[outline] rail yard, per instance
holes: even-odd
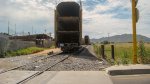
[[[78,51],[71,53],[67,54],[69,53],[58,52],[54,54],[45,56],[36,56],[30,57],[30,59],[22,60],[21,59],[20,57],[16,57],[7,59],[4,60],[12,61],[13,60],[17,65],[13,67],[14,66],[8,67],[3,67],[3,70],[1,70],[0,75],[6,74],[11,72],[15,70],[22,71],[37,71],[37,72],[22,80],[16,83],[19,84],[20,84],[28,82],[30,80],[35,79],[33,78],[37,77],[42,74],[46,71],[102,71],[110,65],[108,65],[102,62],[103,61],[97,58],[91,53],[93,51],[90,51],[92,47],[90,46],[83,46],[83,47],[78,50]],[[22,59],[25,59],[24,56]],[[26,57],[29,58],[28,56]]]
[[[92,70],[97,71],[102,70],[107,67],[109,66],[105,64],[102,64],[102,60],[101,60],[97,58],[93,55],[91,54],[89,50],[88,51],[89,46],[81,48],[79,51],[72,53],[68,54],[61,52],[57,52],[56,54],[44,56],[33,56],[32,58],[28,59],[29,58],[28,56],[25,60],[24,56],[21,61],[21,57],[19,57],[9,58],[8,61],[12,62],[12,59],[15,64],[11,66],[11,67],[8,67],[5,68],[5,65],[3,68],[4,70],[0,72],[2,73],[12,70],[20,70],[37,71],[71,71],[69,70],[78,71],[85,71],[83,70],[90,71]],[[16,67],[12,67],[12,66],[14,66]],[[6,58],[5,60],[7,60]]]
[[[56,53],[51,53],[51,55],[47,54],[48,55],[41,55],[35,56],[37,55],[24,56],[8,58],[1,59],[2,61],[0,62],[7,62],[7,66],[1,66],[0,75],[6,74],[11,72],[12,71],[16,70],[21,71],[36,71],[33,74],[15,83],[20,84],[25,83],[34,78],[37,77],[42,74],[46,71],[102,71],[110,65],[104,63],[101,59],[96,58],[96,55],[92,53],[94,53],[94,52],[92,48],[94,48],[88,44],[90,44],[90,40],[88,35],[86,36],[85,37],[83,41],[82,34],[82,5],[75,2],[62,2],[58,4],[55,11],[55,46],[62,49],[60,50],[63,50]],[[37,36],[34,36],[36,43],[37,41]],[[25,39],[29,39],[30,35],[25,37],[27,38]],[[19,39],[16,37],[14,37],[14,39]],[[21,37],[19,37],[23,39],[25,38]],[[41,41],[42,43],[45,41]],[[85,44],[87,45],[82,45]]]
[[[100,31],[96,31],[97,33],[90,31],[83,32],[83,25],[88,28],[90,27],[103,28],[104,30],[105,26],[101,24],[97,25],[99,21],[106,25],[109,24],[102,19],[96,17],[104,17],[103,14],[109,13],[107,16],[111,16],[112,20],[115,21],[115,18],[124,20],[130,17],[123,18],[127,15],[115,14],[116,10],[122,12],[127,9],[121,9],[117,8],[123,6],[117,5],[116,9],[111,10],[111,12],[104,11],[114,7],[116,4],[107,7],[105,3],[117,2],[117,0],[105,0],[109,1],[101,4],[97,7],[98,2],[103,2],[103,0],[91,1],[95,3],[93,4],[89,3],[89,0],[76,0],[70,1],[60,0],[52,1],[51,5],[45,0],[31,0],[31,2],[25,3],[23,5],[30,3],[34,9],[32,11],[36,10],[34,7],[41,9],[40,12],[43,12],[51,7],[53,11],[53,18],[48,18],[53,20],[53,25],[52,27],[54,32],[48,33],[46,27],[50,29],[51,23],[49,23],[42,25],[40,24],[47,22],[51,22],[47,20],[39,20],[41,17],[36,18],[39,12],[34,12],[35,16],[34,18],[29,15],[25,16],[30,17],[31,23],[26,19],[24,23],[32,24],[30,31],[25,35],[24,29],[22,32],[22,35],[17,35],[16,28],[16,22],[14,26],[15,34],[10,34],[12,23],[11,25],[9,20],[8,22],[8,33],[0,33],[0,84],[150,84],[150,65],[148,64],[150,59],[149,58],[150,52],[149,54],[150,47],[145,47],[145,44],[149,46],[148,40],[149,38],[142,36],[146,39],[147,43],[144,43],[144,40],[140,40],[137,48],[136,25],[138,21],[139,17],[139,11],[137,7],[138,0],[131,0],[132,6],[132,18],[133,32],[132,36],[133,42],[129,40],[123,43],[113,39],[118,38],[122,41],[122,37],[118,35],[114,36],[111,36],[107,29],[108,37],[103,37],[101,39],[97,39],[93,38],[91,34],[93,34],[99,38],[99,33],[102,37],[104,35],[102,28]],[[36,30],[34,30],[34,26],[32,21],[36,20],[38,24]],[[109,25],[111,28],[115,27],[119,27],[119,24],[116,26],[114,22],[110,23],[114,25],[113,26]],[[38,30],[39,25],[46,29],[40,30]],[[129,36],[123,40],[130,38],[130,35],[125,34],[122,36]],[[84,17],[83,13],[90,13],[90,16],[85,14],[86,17]],[[14,3],[19,1],[17,0],[9,0]],[[39,31],[40,31],[44,30],[44,33],[40,34]],[[25,7],[19,10],[23,10],[28,9]],[[24,27],[30,28],[28,25],[24,25]],[[90,22],[95,25],[89,26]],[[93,8],[89,7],[93,5],[95,6]],[[115,31],[114,35],[119,32]],[[88,6],[84,5],[88,2]],[[122,21],[117,20],[117,23]],[[40,6],[36,4],[41,3]],[[113,15],[108,15],[112,13],[114,13]],[[131,42],[133,46],[131,49]],[[112,30],[117,30],[117,29],[109,29]],[[119,4],[122,2],[119,0]],[[98,12],[97,9],[101,9]],[[94,17],[95,21],[92,21]],[[2,22],[0,18],[0,24]],[[32,34],[30,33],[32,29]],[[18,2],[22,3],[23,1]],[[133,47],[133,51],[131,50]],[[45,10],[44,5],[46,8]]]

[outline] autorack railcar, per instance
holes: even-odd
[[[82,9],[81,5],[75,2],[62,2],[58,4],[55,11],[55,38],[56,46],[61,48],[62,51],[70,51],[76,49],[78,49],[80,47],[82,38]]]

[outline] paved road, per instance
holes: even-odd
[[[135,75],[121,76],[115,76],[109,77],[112,79],[113,83],[114,84],[150,84],[150,74],[146,75]]]

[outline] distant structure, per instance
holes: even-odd
[[[31,41],[35,42],[38,47],[49,47],[53,40],[53,38],[45,34],[34,34],[36,35],[32,35],[20,36],[14,36],[8,37],[12,40],[16,40],[27,41]]]
[[[7,38],[11,36],[7,34],[9,33],[0,33],[0,37],[4,37]]]

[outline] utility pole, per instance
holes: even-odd
[[[45,33],[46,35],[47,31],[45,28]]]
[[[10,29],[9,24],[10,26],[9,20],[8,23],[8,34],[9,36]]]
[[[51,32],[49,33],[50,35],[51,38],[51,34],[52,34]]]
[[[33,25],[32,27],[32,36],[33,34]]]
[[[80,0],[80,5],[82,10],[82,1]]]
[[[132,0],[132,21],[133,35],[133,63],[136,64],[137,62],[137,43],[136,30],[136,22],[138,22],[139,17],[139,13],[137,8],[136,7],[136,6],[138,2],[138,0]]]
[[[15,25],[15,37],[16,35],[16,23]]]
[[[47,32],[46,25],[42,25],[44,26],[41,28],[45,28],[44,31],[45,35]]]
[[[109,34],[111,33],[108,33],[108,41],[110,44]]]
[[[25,34],[23,29],[23,31],[23,37]]]

